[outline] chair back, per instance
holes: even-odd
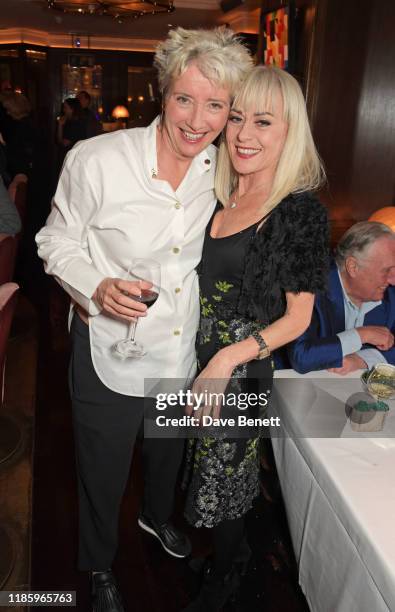
[[[0,406],[3,402],[4,392],[4,373],[7,344],[12,320],[16,304],[18,285],[15,283],[7,283],[0,286],[0,395]]]
[[[3,235],[0,241],[0,285],[12,281],[15,265],[17,242],[16,238],[13,236]]]

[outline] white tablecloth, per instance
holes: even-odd
[[[344,378],[327,372],[312,373],[302,376],[288,370],[276,372],[274,404],[280,407],[282,434],[292,432],[292,438],[283,435],[271,438],[299,571],[299,581],[312,612],[395,612],[395,437],[391,437],[395,431],[395,410],[393,401],[389,402],[391,409],[387,417],[384,431],[373,434],[360,434],[352,431],[345,412],[345,401],[352,392],[361,391],[358,373]],[[331,438],[308,438],[300,436],[300,423],[306,423],[305,431],[322,435],[327,429]]]

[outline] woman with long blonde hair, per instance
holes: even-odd
[[[194,391],[235,389],[247,396],[251,390],[270,391],[273,369],[272,352],[302,334],[310,323],[315,293],[325,287],[328,264],[328,225],[326,211],[313,194],[323,181],[324,172],[311,135],[303,95],[297,82],[290,74],[276,68],[259,66],[253,69],[242,85],[233,103],[226,129],[226,137],[221,144],[216,179],[216,191],[219,202],[206,232],[200,269],[201,317],[197,346],[200,373],[194,384]],[[259,434],[244,435],[240,427],[236,434],[228,430],[215,437],[210,430],[189,449],[192,471],[186,510],[187,519],[196,527],[213,528],[214,551],[212,563],[207,566],[200,594],[187,608],[188,612],[212,612],[220,610],[237,586],[239,562],[248,560],[248,550],[244,536],[244,517],[259,492]],[[193,413],[204,427],[204,417],[230,414],[216,401]]]

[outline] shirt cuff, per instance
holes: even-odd
[[[361,349],[362,345],[361,339],[358,333],[355,329],[347,330],[339,333],[337,335],[340,341],[342,349],[343,357],[354,353]]]
[[[57,277],[58,281],[68,294],[89,313],[89,315],[94,316],[100,313],[102,309],[91,299],[99,284],[107,277],[91,265],[81,260],[74,262],[68,266],[67,270],[63,273],[62,278]]]
[[[370,369],[378,363],[387,363],[387,360],[379,350],[371,348],[367,349],[363,349],[356,352],[366,363],[368,368]]]

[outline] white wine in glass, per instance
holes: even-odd
[[[387,363],[379,363],[372,368],[368,375],[366,382],[367,389],[371,396],[379,402],[385,399],[392,399],[395,395],[395,367]],[[383,403],[387,410],[388,410],[388,404]]]
[[[161,281],[161,269],[160,264],[156,261],[151,259],[136,258],[132,262],[125,280],[138,282],[145,281],[153,285],[148,289],[141,289],[140,297],[130,294],[130,298],[146,304],[149,309],[156,301],[159,296]],[[141,358],[147,353],[143,345],[135,340],[135,334],[138,321],[138,316],[135,320],[130,323],[127,338],[118,341],[113,345],[112,350],[113,354],[121,359],[134,358]]]

